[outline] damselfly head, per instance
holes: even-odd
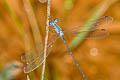
[[[50,23],[49,21],[49,26],[52,26],[53,25],[53,21],[51,21]]]
[[[54,21],[55,23],[58,22],[58,18],[55,18]]]

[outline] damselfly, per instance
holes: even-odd
[[[68,35],[72,35],[81,33],[86,32],[90,32],[90,34],[85,38],[88,39],[96,39],[103,38],[109,35],[109,32],[102,28],[97,27],[99,26],[103,26],[112,22],[113,20],[114,19],[110,16],[104,16],[98,19],[98,20],[94,22],[92,29],[88,30],[79,30],[80,26],[73,27],[67,30],[63,30],[55,23],[59,21],[58,20],[57,18],[53,20],[50,22],[49,21],[49,26],[52,26],[53,24],[54,30],[58,35],[53,35],[50,39],[49,43],[48,41],[47,50],[47,54],[46,58],[48,56],[51,51],[51,49],[55,42],[61,37],[61,38],[64,42],[70,54],[74,60],[76,64],[83,76],[85,80],[87,80],[79,65],[74,56],[72,53],[72,52],[68,46],[63,36]],[[40,45],[35,47],[36,49],[38,46],[39,50],[37,52],[38,54],[37,55],[32,57],[31,55],[30,59],[28,59],[24,68],[24,72],[27,73],[28,73],[34,70],[40,66],[44,61],[44,48],[41,43]],[[26,53],[30,53],[34,50],[32,48],[31,50],[24,52]]]

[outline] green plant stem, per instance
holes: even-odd
[[[25,36],[24,29],[23,30],[22,25],[19,20],[14,11],[10,5],[8,1],[9,0],[3,0],[4,3],[7,9],[14,21],[17,26],[18,30],[19,31],[21,35],[23,40],[25,40]]]
[[[25,34],[23,27],[23,26],[20,21],[16,15],[14,11],[10,5],[8,1],[9,0],[3,0],[4,3],[6,8],[7,8],[8,11],[10,15],[14,21],[16,25],[17,29],[21,35],[23,40],[25,41],[25,49],[27,52],[27,49],[30,49],[30,41],[27,35],[28,34]],[[28,61],[29,57],[26,57],[26,61]],[[31,75],[34,76],[34,74]],[[26,54],[25,53],[25,55],[26,55]]]
[[[61,14],[62,19],[64,23],[61,24],[64,24],[66,20],[65,20],[67,15],[68,15],[69,12],[72,8],[74,4],[75,0],[64,0],[64,3],[63,10]]]
[[[108,1],[110,0],[104,0],[103,2],[99,4],[96,8],[97,9],[90,18],[89,20],[88,18],[88,20],[85,24],[82,30],[87,30],[91,29],[94,22],[95,21],[107,10],[110,5],[116,1],[118,0],[114,0]],[[71,50],[75,49],[84,39],[84,37],[86,37],[88,33],[89,32],[84,32],[86,33],[81,33],[76,36],[72,41],[70,44],[71,48]]]
[[[50,12],[50,8],[51,0],[48,0],[47,8],[47,12],[46,25],[46,35],[45,40],[44,53],[44,61],[43,65],[42,70],[41,80],[44,80],[45,67],[46,59],[47,46],[48,37],[49,27],[49,22]]]
[[[14,21],[16,25],[17,29],[21,35],[23,40],[25,41],[25,44],[26,48],[24,49],[29,49],[30,47],[30,41],[28,37],[25,33],[23,27],[23,26],[20,21],[16,15],[14,11],[10,5],[8,1],[9,0],[3,0],[4,3],[6,8],[7,8],[8,11],[10,15]],[[27,58],[26,60],[28,60]]]

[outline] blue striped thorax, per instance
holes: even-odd
[[[55,23],[59,21],[58,20],[56,17],[55,20],[50,22],[49,21],[49,26],[52,26],[53,25],[55,31],[61,36],[65,35],[64,34],[62,30],[62,29]]]

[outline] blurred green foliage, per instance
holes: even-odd
[[[11,64],[5,67],[0,73],[0,80],[12,80],[14,77],[14,73],[11,72],[15,70],[19,67],[17,66],[12,63]]]

